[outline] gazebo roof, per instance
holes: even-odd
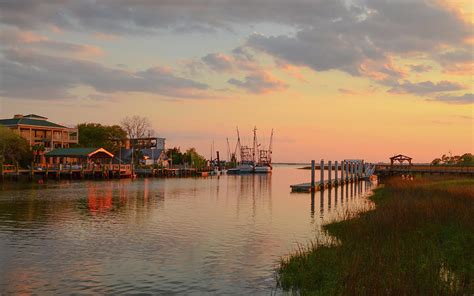
[[[390,157],[391,160],[411,160],[412,158],[408,156],[400,154]]]
[[[57,148],[45,154],[46,157],[70,157],[89,158],[93,157],[98,158],[113,158],[113,154],[103,148]]]

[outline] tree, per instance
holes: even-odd
[[[121,126],[127,133],[129,138],[132,139],[142,138],[146,136],[147,132],[151,134],[151,124],[148,118],[139,116],[135,115],[131,117],[125,117],[121,122]]]
[[[466,153],[462,155],[461,156],[457,155],[454,156],[450,155],[449,156],[444,154],[441,158],[437,158],[433,160],[431,164],[434,165],[459,165],[470,166],[474,166],[474,156],[470,153]]]
[[[203,168],[206,166],[207,162],[206,158],[198,153],[197,152],[195,148],[189,148],[184,154],[184,158],[186,162],[187,163],[191,165],[192,167],[197,168]]]
[[[97,123],[83,123],[78,125],[79,135],[79,146],[84,147],[104,148],[109,151],[116,152],[121,144],[121,142],[125,141],[127,137],[127,132],[117,125],[108,126]]]
[[[16,164],[18,162],[22,166],[26,166],[32,162],[33,156],[28,141],[23,138],[19,135],[15,133],[10,129],[5,127],[0,127],[0,163]]]
[[[175,147],[167,150],[167,155],[170,160],[171,162],[172,160],[172,164],[184,164],[184,154],[180,152],[180,147]]]

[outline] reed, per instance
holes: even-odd
[[[285,290],[304,295],[472,295],[474,291],[474,179],[422,179],[413,181],[397,179],[391,179],[381,188],[377,189],[371,198],[376,204],[375,209],[344,221],[325,225],[324,230],[335,239],[321,244],[316,241],[281,260],[277,273],[277,284]]]

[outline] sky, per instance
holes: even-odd
[[[71,126],[85,122],[117,124],[126,116],[138,115],[148,117],[157,136],[166,137],[168,146],[195,147],[208,158],[213,143],[223,156],[227,155],[227,137],[234,151],[237,126],[244,144],[251,144],[253,127],[257,127],[258,138],[263,146],[268,146],[270,133],[274,129],[273,154],[274,162],[307,162],[313,159],[337,160],[358,158],[370,161],[387,161],[390,156],[401,153],[413,157],[415,162],[427,162],[444,154],[473,152],[473,108],[474,104],[473,77],[474,61],[473,6],[470,0],[207,0],[60,0],[1,0],[0,5],[0,118],[9,118],[16,114],[40,114],[55,122]]]

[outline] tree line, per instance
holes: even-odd
[[[470,153],[464,153],[466,154],[451,156],[453,155],[448,155],[444,154],[439,158],[434,159],[431,163],[433,165],[459,165],[470,166],[474,166],[474,155]]]
[[[120,125],[105,125],[98,123],[82,123],[77,125],[79,136],[79,143],[73,147],[84,147],[103,148],[115,154],[123,147],[128,139],[133,139],[153,136],[154,132],[148,118],[135,115],[131,117],[126,117],[120,121]],[[24,168],[34,161],[38,161],[38,155],[45,150],[44,145],[38,144],[30,147],[28,141],[9,128],[0,126],[0,163],[11,164],[18,164]],[[189,148],[185,152],[181,152],[179,146],[166,150],[167,155],[173,164],[186,164],[198,168],[205,167],[207,160],[197,152],[195,148]],[[134,155],[137,164],[143,156],[137,148]]]

